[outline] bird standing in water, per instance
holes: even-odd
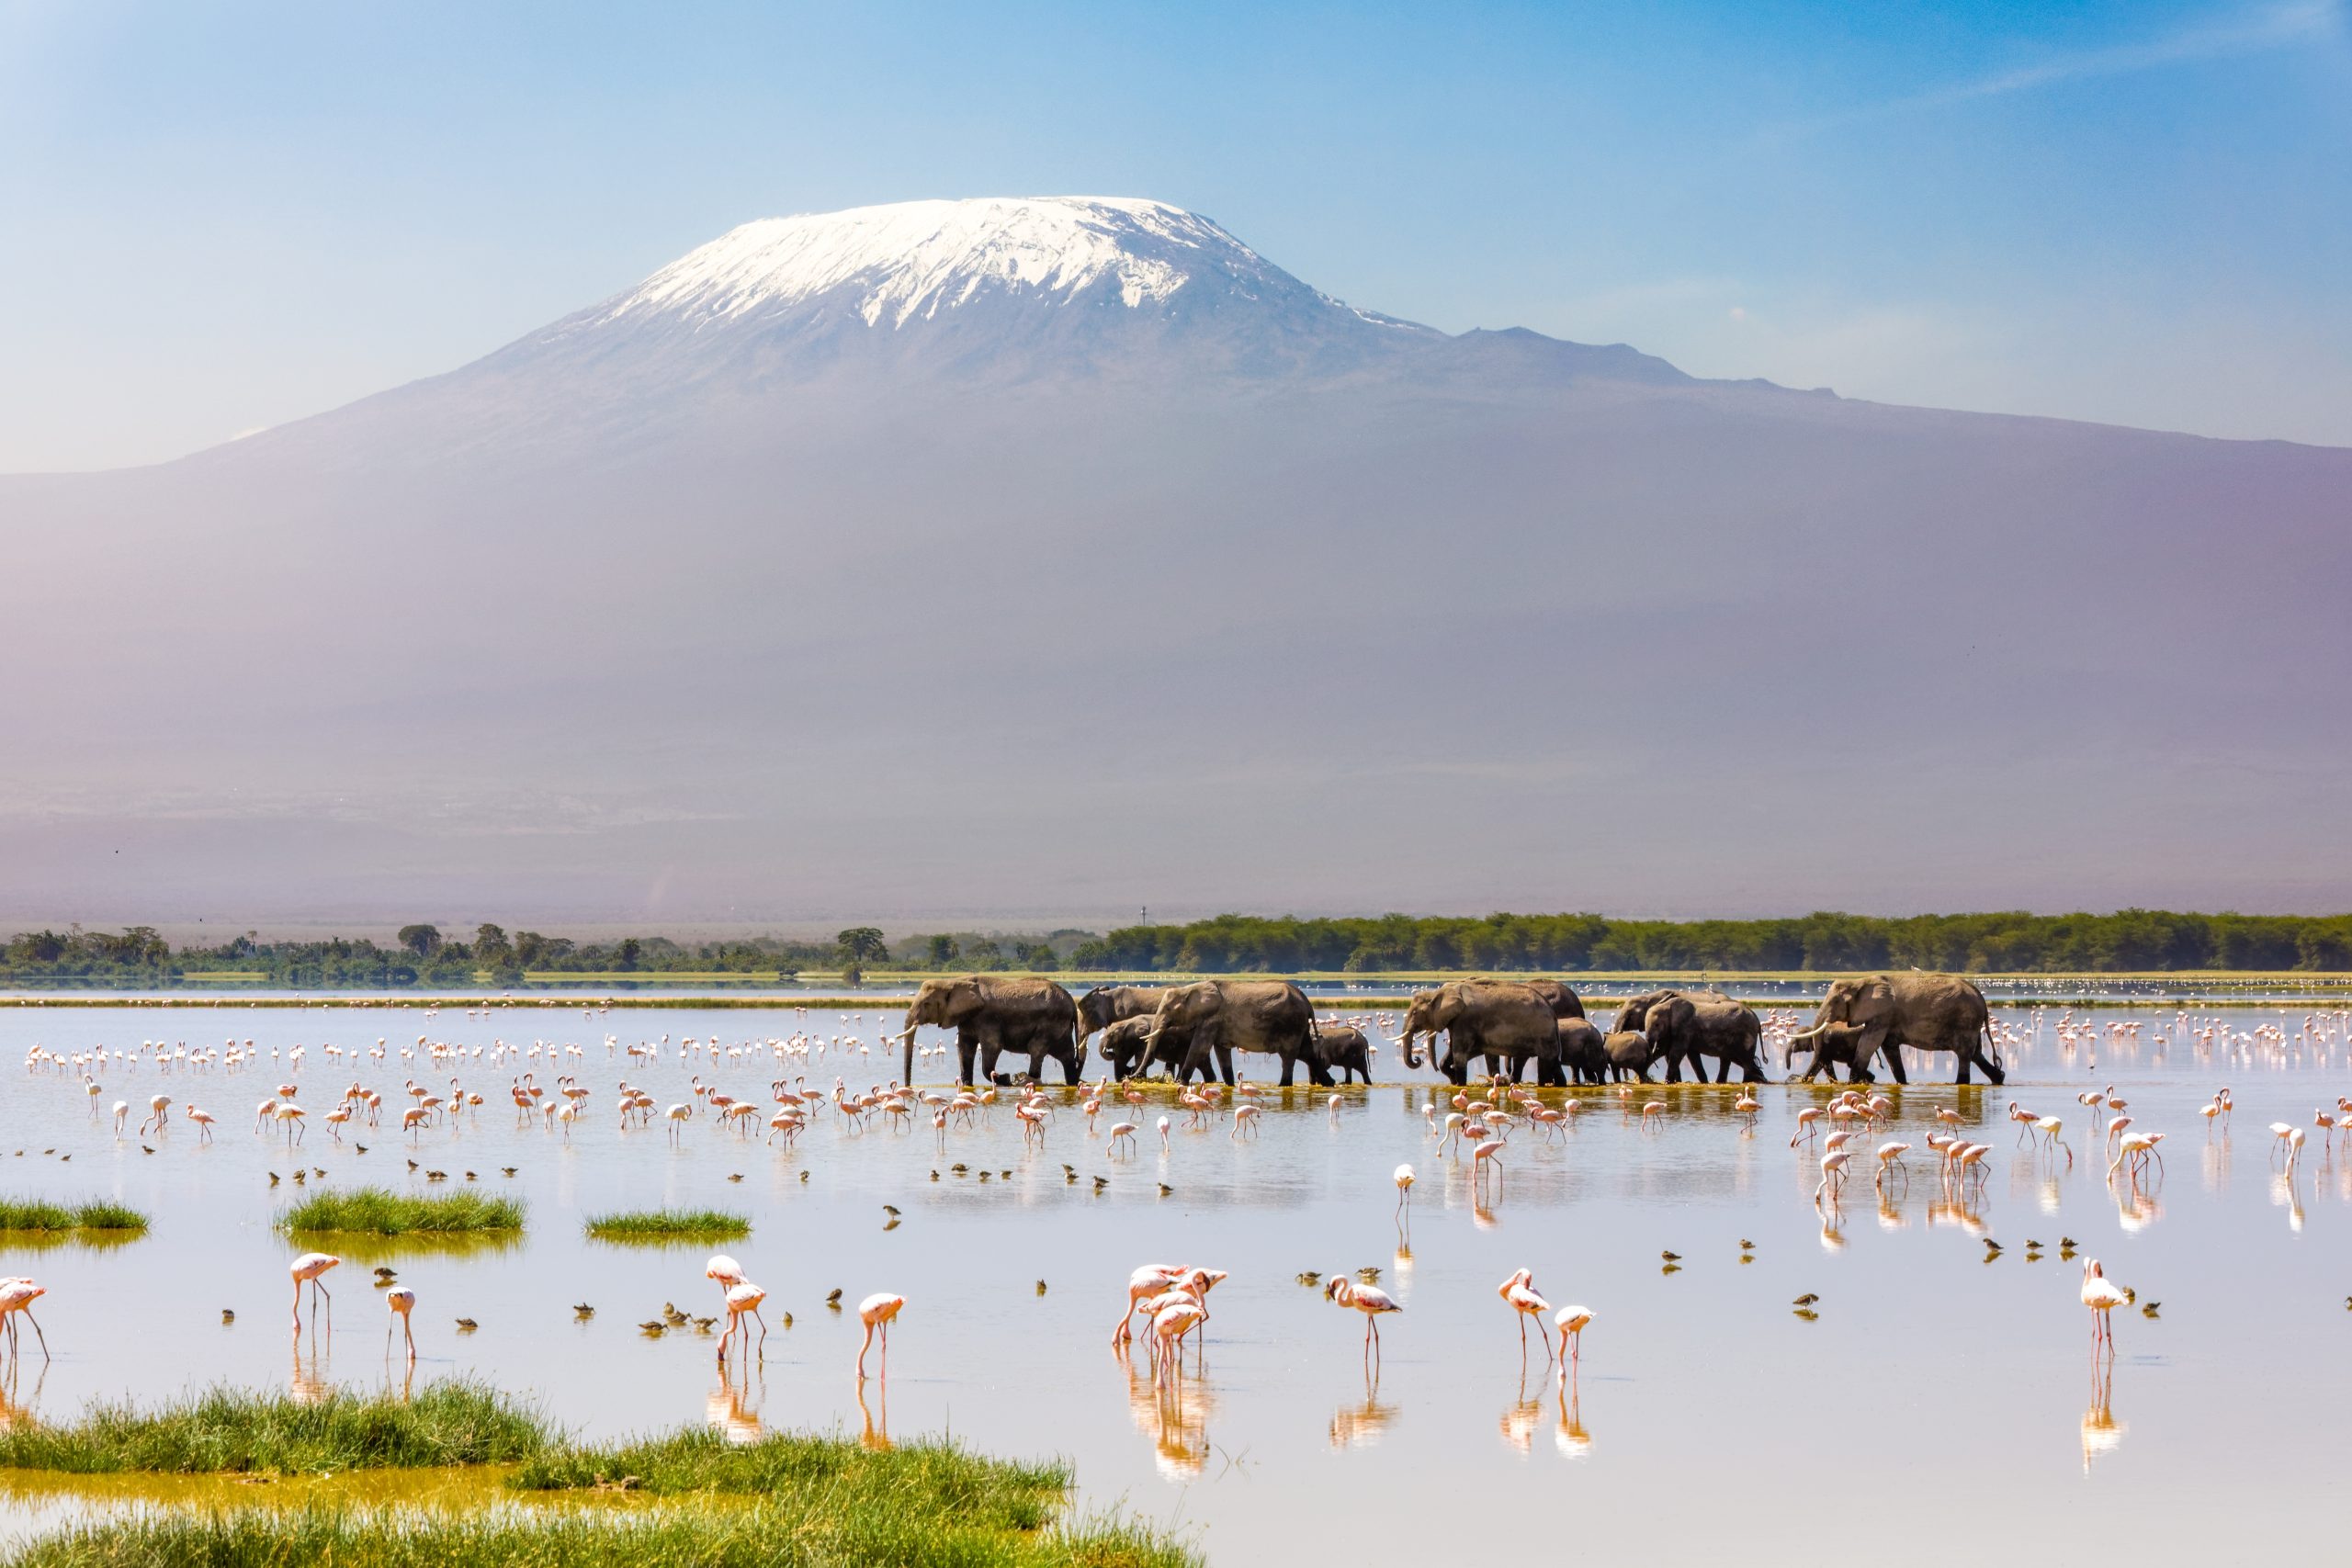
[[[411,1325],[411,1314],[416,1301],[416,1294],[413,1289],[402,1286],[387,1291],[384,1298],[391,1316],[396,1319],[405,1337],[408,1360],[413,1364],[417,1358]],[[387,1355],[390,1345],[390,1326],[388,1322]]]
[[[879,1332],[881,1341],[880,1375],[887,1380],[888,1328],[905,1304],[904,1296],[881,1292],[861,1301],[857,1313],[865,1331],[857,1360],[857,1376],[862,1381],[865,1377],[865,1360],[866,1352]]]
[[[325,1298],[331,1314],[331,1293],[325,1291],[322,1276],[343,1261],[338,1256],[311,1252],[299,1256],[289,1266],[289,1273],[294,1285],[293,1323],[298,1335],[300,1328],[300,1309],[303,1285],[308,1282],[312,1289],[315,1308],[318,1299]]]

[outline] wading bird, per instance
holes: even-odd
[[[326,1292],[322,1277],[343,1260],[337,1256],[316,1252],[300,1255],[289,1266],[289,1273],[294,1286],[293,1322],[298,1335],[300,1327],[300,1309],[303,1284],[308,1283],[312,1287],[315,1316],[317,1302],[323,1297],[331,1314],[331,1292]]]
[[[878,1374],[887,1380],[888,1326],[905,1305],[905,1297],[880,1292],[861,1301],[858,1311],[865,1331],[856,1366],[856,1375],[862,1381],[865,1377],[865,1360],[867,1348],[873,1344],[878,1331],[882,1345]]]

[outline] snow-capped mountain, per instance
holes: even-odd
[[[2340,701],[2343,661],[2318,645],[2196,628],[2325,625],[2352,574],[2352,452],[1874,405],[1754,383],[1702,382],[1649,355],[1509,330],[1449,335],[1335,301],[1198,215],[1125,197],[922,202],[754,222],[472,364],[177,463],[107,475],[0,479],[0,886],[31,919],[468,909],[492,919],[1087,914],[1132,908],[1534,908],[1749,913],[1815,907],[2310,904],[2352,882],[2352,840],[2336,825],[2352,743],[2312,718]],[[2246,868],[2302,864],[2307,886]]]
[[[1116,197],[1035,197],[917,201],[752,221],[690,253],[621,297],[566,324],[582,328],[673,319],[698,328],[769,320],[797,309],[842,309],[870,326],[898,328],[1002,298],[1065,306],[1110,305],[1145,313],[1169,310],[1181,293],[1229,295],[1272,308],[1351,312],[1268,263],[1214,222],[1161,202]]]

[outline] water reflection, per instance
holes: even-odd
[[[1185,1372],[1180,1362],[1168,1376],[1155,1376],[1151,1367],[1136,1368],[1124,1345],[1115,1354],[1127,1376],[1127,1398],[1131,1418],[1136,1429],[1152,1440],[1156,1470],[1168,1480],[1187,1480],[1200,1475],[1211,1450],[1206,1428],[1216,1401],[1204,1378]]]
[[[1370,1446],[1378,1443],[1396,1421],[1398,1407],[1378,1402],[1378,1378],[1374,1376],[1367,1379],[1364,1399],[1359,1404],[1342,1405],[1333,1412],[1329,1429],[1330,1447],[1343,1449]]]
[[[2113,1359],[2109,1357],[2094,1357],[2091,1401],[2080,1422],[2080,1438],[2084,1476],[2088,1477],[2094,1461],[2115,1451],[2128,1429],[2112,1413]]]
[[[293,1342],[291,1367],[288,1386],[291,1396],[299,1403],[312,1404],[323,1403],[334,1394],[334,1385],[325,1348],[327,1336],[313,1329],[304,1333],[298,1333]],[[304,1355],[307,1341],[309,1353]]]
[[[764,1376],[760,1377],[755,1393],[752,1377],[748,1373],[741,1386],[723,1371],[706,1397],[706,1423],[713,1429],[718,1431],[729,1444],[740,1446],[758,1442],[763,1435],[763,1427],[757,1413],[758,1397],[765,1394]],[[864,1394],[860,1390],[860,1404],[864,1404]]]
[[[49,1364],[44,1361],[33,1378],[29,1392],[24,1392],[22,1361],[12,1359],[4,1366],[0,1366],[0,1431],[9,1431],[20,1426],[36,1426],[38,1419],[34,1412],[49,1371]]]
[[[1559,1393],[1558,1418],[1555,1430],[1555,1447],[1563,1457],[1572,1460],[1581,1460],[1589,1457],[1592,1445],[1592,1439],[1582,1420],[1580,1409],[1580,1391],[1576,1381],[1571,1379],[1562,1384]]]
[[[870,1451],[889,1451],[894,1446],[888,1435],[888,1423],[887,1382],[876,1382],[874,1400],[869,1404],[865,1384],[861,1379],[856,1387],[856,1398],[861,1416],[861,1446]]]

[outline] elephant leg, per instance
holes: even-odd
[[[1969,1084],[1972,1080],[1973,1053],[1963,1050],[1958,1054],[1958,1068],[1955,1082],[1959,1084]]]
[[[1296,1058],[1291,1052],[1282,1052],[1278,1056],[1281,1066],[1277,1087],[1287,1089],[1293,1087],[1294,1072]]]
[[[967,1032],[959,1030],[956,1046],[959,1063],[958,1084],[963,1087],[971,1087],[974,1082],[974,1068],[978,1042]]]
[[[1718,1058],[1718,1068],[1713,1081],[1718,1084],[1728,1083],[1732,1064],[1731,1056],[1727,1055]]]

